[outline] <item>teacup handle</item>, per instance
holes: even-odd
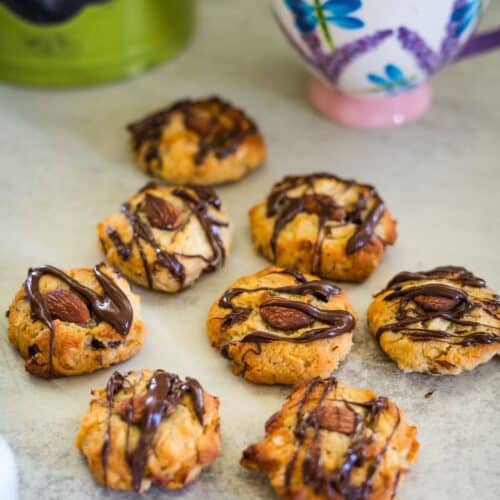
[[[456,61],[464,58],[473,56],[496,48],[500,48],[500,28],[499,28],[476,35],[473,35],[464,46],[463,48],[455,58]]]

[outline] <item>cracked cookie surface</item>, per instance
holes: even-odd
[[[147,172],[174,184],[186,184],[211,185],[235,181],[261,165],[265,160],[266,154],[265,143],[255,124],[244,112],[218,97],[211,97],[203,99],[179,101],[164,109],[127,126],[132,138],[132,147],[139,166]]]
[[[9,328],[8,332],[9,340],[26,360],[25,366],[28,372],[43,378],[76,375],[89,372],[121,362],[133,356],[144,343],[145,327],[140,315],[140,298],[131,292],[128,282],[110,267],[100,264],[92,268],[74,268],[66,272],[51,266],[46,266],[30,269],[26,281],[15,297],[8,311]]]
[[[296,386],[281,409],[268,420],[265,427],[266,436],[261,442],[249,446],[243,453],[241,464],[247,468],[260,471],[266,475],[281,499],[347,499],[388,500],[394,498],[398,484],[417,458],[419,445],[416,439],[416,427],[408,424],[404,413],[391,401],[368,390],[349,387],[331,377],[326,379],[316,378]]]
[[[115,371],[104,388],[92,391],[92,399],[87,413],[83,416],[76,438],[76,445],[85,457],[96,480],[108,488],[141,492],[146,491],[153,484],[169,489],[179,489],[194,481],[201,474],[202,470],[213,462],[221,451],[220,422],[218,412],[219,400],[204,390],[197,380],[188,377],[183,381],[176,375],[160,370],[153,371],[144,369],[123,374]]]
[[[441,266],[426,272],[400,272],[388,283],[387,287],[376,295],[368,310],[368,325],[383,351],[396,362],[400,369],[407,372],[421,372],[435,374],[457,374],[464,370],[471,370],[500,353],[500,297],[487,287],[485,281],[462,267],[452,266]]]
[[[97,228],[100,244],[109,263],[116,267],[133,282],[150,289],[167,292],[175,292],[190,286],[204,273],[213,271],[222,265],[230,249],[231,231],[227,216],[216,193],[210,188],[191,186],[170,187],[149,183],[126,202],[122,204],[120,211],[109,216],[100,223]]]
[[[329,375],[348,354],[352,345],[352,337],[355,326],[355,313],[349,300],[343,291],[332,283],[311,275],[275,267],[270,267],[254,274],[239,279],[214,303],[209,312],[207,322],[208,335],[212,345],[221,351],[223,355],[231,360],[233,373],[253,382],[269,384],[292,384],[312,377]]]
[[[274,264],[312,273],[325,278],[352,281],[363,281],[375,270],[383,256],[386,245],[394,245],[396,238],[396,222],[386,208],[383,201],[373,187],[325,173],[318,173],[300,176],[289,176],[274,185],[268,197],[253,207],[249,213],[252,235],[255,248]]]

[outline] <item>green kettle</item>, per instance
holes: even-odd
[[[51,86],[71,86],[92,84],[121,78],[133,75],[177,52],[189,38],[194,24],[196,0],[0,0],[0,79],[24,85]]]

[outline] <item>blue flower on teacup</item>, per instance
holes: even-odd
[[[467,28],[480,14],[482,6],[482,0],[468,0],[465,4],[460,6],[453,10],[450,18],[450,22],[457,23],[454,30],[454,37],[460,37],[461,35]]]
[[[323,34],[331,47],[333,48],[333,43],[328,28],[328,22],[341,28],[352,30],[362,28],[365,22],[351,14],[361,8],[362,4],[362,0],[312,0],[311,4],[304,0],[284,0],[287,6],[293,14],[295,19],[295,24],[300,31],[306,33],[314,30],[319,25]]]
[[[383,91],[390,95],[394,95],[401,92],[415,88],[415,84],[412,78],[406,77],[400,68],[393,64],[387,64],[384,69],[384,75],[382,76],[372,73],[367,74],[367,79],[376,86],[376,91]]]

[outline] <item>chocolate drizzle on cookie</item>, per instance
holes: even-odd
[[[386,290],[393,288],[397,285],[401,285],[409,281],[435,280],[440,279],[445,279],[449,281],[455,282],[463,286],[467,286],[480,288],[484,288],[486,285],[484,280],[474,275],[473,273],[462,267],[456,266],[440,266],[429,271],[413,272],[404,271],[397,274],[388,284],[386,288],[381,293]]]
[[[243,343],[267,343],[275,341],[284,341],[292,343],[306,343],[323,339],[336,337],[345,333],[351,332],[355,326],[355,321],[353,316],[349,312],[341,310],[323,310],[306,303],[295,301],[276,298],[262,303],[261,306],[280,307],[284,309],[300,311],[314,320],[327,324],[329,326],[309,330],[302,333],[296,337],[279,335],[263,331],[255,331],[248,334],[239,341]],[[281,330],[286,331],[283,327]]]
[[[128,298],[118,285],[102,271],[104,264],[100,263],[93,268],[95,276],[104,291],[103,297],[72,278],[62,270],[48,265],[29,269],[28,276],[24,284],[25,291],[29,300],[33,318],[39,320],[48,327],[50,333],[48,377],[52,376],[53,357],[55,340],[54,317],[47,300],[40,290],[40,279],[45,275],[54,276],[66,284],[72,292],[76,294],[78,298],[83,300],[94,317],[109,324],[120,334],[124,336],[128,334],[133,320],[133,311],[132,306]]]
[[[162,421],[171,415],[185,395],[189,395],[191,399],[195,413],[200,425],[203,425],[205,411],[203,390],[198,381],[188,377],[184,382],[176,375],[160,370],[156,370],[148,382],[146,395],[141,398],[141,410],[138,416],[134,409],[134,397],[129,398],[124,411],[120,416],[127,424],[127,441],[126,445],[127,459],[132,471],[133,490],[139,492],[149,454],[152,449],[156,432]],[[106,432],[101,455],[103,470],[104,482],[107,486],[107,479],[108,459],[112,444],[111,439],[111,419],[114,412],[113,407],[115,397],[130,383],[131,393],[135,394],[136,384],[131,383],[129,377],[133,372],[124,376],[118,372],[114,372],[106,387],[106,397],[109,410]],[[137,444],[134,450],[129,450],[129,430],[132,425],[137,426],[141,433]]]
[[[124,386],[126,379],[121,373],[115,371],[110,378],[106,387],[106,399],[108,404],[109,412],[106,428],[106,432],[104,436],[103,445],[101,452],[101,458],[103,469],[103,481],[105,486],[107,486],[107,472],[108,460],[111,443],[111,421],[112,403],[115,396]]]
[[[181,200],[189,212],[189,217],[194,216],[200,224],[205,234],[212,251],[211,255],[207,257],[200,254],[188,254],[176,252],[170,252],[164,249],[153,233],[151,221],[145,216],[141,215],[145,210],[145,205],[149,191],[158,187],[156,183],[149,183],[138,192],[146,194],[143,201],[134,207],[129,203],[122,204],[121,211],[128,220],[132,228],[132,237],[128,242],[124,242],[116,230],[108,227],[107,233],[121,259],[126,261],[131,257],[134,245],[136,245],[145,271],[148,287],[153,290],[154,280],[153,271],[156,264],[166,268],[182,287],[186,278],[185,268],[180,258],[193,259],[202,259],[206,264],[204,272],[213,271],[225,261],[225,249],[220,233],[220,227],[228,227],[228,223],[214,219],[209,213],[210,206],[220,211],[221,203],[215,192],[210,188],[195,186],[186,186],[173,189],[171,194]],[[149,263],[145,252],[144,245],[148,245],[155,251],[156,259],[153,265]],[[180,231],[185,225],[173,225],[171,231]]]
[[[385,203],[378,197],[374,206],[362,221],[355,233],[349,240],[347,244],[346,251],[347,254],[352,254],[362,248],[368,243],[375,233],[375,228],[385,212]]]
[[[295,425],[293,430],[296,449],[286,466],[284,479],[287,496],[293,497],[293,477],[299,473],[305,486],[310,486],[318,497],[331,498],[342,498],[348,500],[368,500],[376,474],[390,446],[392,439],[400,424],[401,417],[398,409],[392,429],[377,454],[370,453],[370,448],[374,441],[371,431],[377,427],[377,420],[382,413],[393,408],[385,397],[377,397],[364,402],[350,401],[337,396],[337,380],[333,377],[323,379],[316,377],[309,382],[305,389],[302,397],[296,406]],[[325,432],[338,432],[349,437],[350,443],[342,462],[333,470],[327,470],[322,460],[322,442]],[[361,467],[365,467],[364,476],[361,481],[360,474]]]
[[[149,145],[145,159],[148,164],[161,161],[161,156],[159,152],[163,131],[175,115],[181,115],[185,128],[198,136],[198,150],[195,154],[194,161],[196,165],[201,165],[210,153],[214,154],[216,158],[222,159],[234,153],[247,137],[258,132],[255,123],[240,110],[216,96],[200,100],[182,100],[165,109],[152,114],[139,121],[126,126],[132,136],[133,146],[136,151],[145,143]]]
[[[243,294],[249,294],[261,292],[270,292],[273,296],[260,304],[261,314],[265,320],[262,310],[264,308],[280,308],[289,319],[296,310],[302,315],[302,322],[296,327],[287,327],[268,320],[266,322],[272,326],[274,330],[279,330],[280,334],[264,331],[255,331],[249,333],[239,340],[225,344],[222,349],[223,354],[227,355],[230,347],[236,343],[254,343],[259,344],[277,341],[283,341],[291,343],[306,343],[321,339],[332,338],[352,331],[355,326],[355,320],[351,313],[343,310],[324,310],[310,304],[280,297],[281,294],[302,296],[310,295],[323,302],[328,302],[331,296],[340,294],[341,290],[330,282],[325,280],[318,280],[308,281],[301,273],[294,271],[276,271],[276,274],[288,274],[294,277],[296,284],[274,288],[270,287],[259,287],[254,289],[240,288],[235,288],[227,290],[220,299],[218,304],[221,308],[230,309],[230,313],[222,319],[222,328],[226,329],[247,319],[252,312],[252,308],[238,306],[233,303],[234,299]],[[303,331],[299,336],[293,334],[303,326],[307,326],[316,320],[327,325]],[[304,317],[310,319],[310,321],[304,321]]]
[[[379,340],[384,333],[389,331],[401,334],[416,342],[435,341],[453,345],[468,346],[500,342],[500,327],[479,323],[471,313],[477,309],[481,309],[495,319],[500,319],[500,298],[495,295],[490,299],[479,299],[471,296],[465,289],[454,286],[456,284],[463,287],[484,288],[486,282],[464,268],[452,266],[442,266],[429,271],[413,273],[409,272],[401,272],[392,279],[384,290],[377,295],[385,293],[384,301],[399,301],[396,316],[396,322],[385,325],[379,328],[376,335]],[[453,331],[448,331],[444,328],[435,329],[425,326],[434,319],[442,319],[454,326]],[[431,281],[421,285],[420,281]]]
[[[351,224],[357,225],[356,231],[347,242],[346,253],[350,255],[361,249],[375,236],[375,229],[385,211],[385,204],[372,186],[358,184],[350,180],[344,180],[334,175],[326,173],[320,173],[302,176],[287,176],[280,182],[275,184],[267,201],[266,213],[267,217],[275,217],[274,226],[270,244],[274,255],[276,255],[278,238],[284,227],[302,213],[315,214],[318,218],[318,233],[315,247],[314,247],[312,272],[321,272],[322,247],[324,239],[328,236],[328,230]],[[347,189],[356,186],[363,189],[353,206],[340,206],[332,196],[316,191],[316,182],[324,179],[331,180],[345,185]],[[364,215],[370,203],[371,207],[368,212]]]

